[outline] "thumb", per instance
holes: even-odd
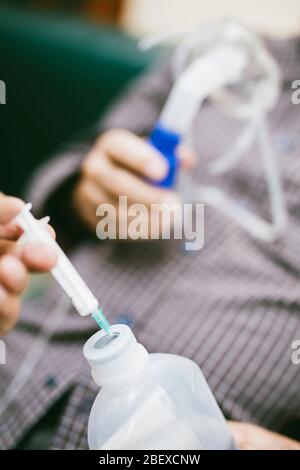
[[[12,221],[17,214],[21,211],[24,206],[24,202],[17,198],[13,197],[6,196],[2,193],[0,193],[0,224],[6,224]]]

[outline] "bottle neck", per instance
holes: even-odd
[[[84,348],[84,354],[92,369],[92,376],[95,382],[101,387],[109,388],[112,391],[128,390],[142,380],[146,373],[149,360],[149,354],[141,344],[137,343],[136,339],[130,329],[124,325],[117,325],[112,327],[113,337],[109,338],[103,331],[96,333],[86,344]]]
[[[116,391],[121,390],[126,390],[136,385],[136,383],[140,382],[145,375],[147,369],[149,358],[148,353],[142,345],[137,344],[135,351],[131,351],[127,353],[123,353],[121,357],[116,358],[115,360],[108,364],[96,366],[98,365],[92,366],[92,376],[97,385],[108,388]]]

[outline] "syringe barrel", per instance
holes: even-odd
[[[96,311],[99,306],[99,303],[78,273],[63,251],[51,236],[47,229],[36,220],[31,213],[31,204],[27,204],[16,218],[16,222],[23,229],[27,236],[28,240],[35,242],[43,243],[52,247],[55,251],[57,255],[57,261],[56,265],[51,272],[53,276],[71,300],[74,306],[80,315],[86,316]]]

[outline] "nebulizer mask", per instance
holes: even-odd
[[[267,113],[276,106],[279,95],[281,82],[279,68],[257,35],[244,26],[232,20],[226,20],[207,25],[193,33],[179,35],[180,40],[172,58],[172,69],[175,82],[158,122],[150,137],[150,141],[168,160],[170,169],[166,179],[160,183],[162,187],[171,188],[176,184],[184,199],[193,202],[200,202],[220,210],[252,236],[266,242],[273,242],[283,234],[286,224],[287,218],[277,158],[272,147],[271,135],[268,126]],[[183,141],[189,140],[189,144],[193,143],[193,130],[196,116],[200,113],[203,103],[208,98],[217,111],[222,112],[243,123],[245,127],[228,149],[209,165],[209,172],[213,175],[227,175],[235,166],[243,164],[243,159],[254,143],[258,144],[261,163],[269,193],[272,221],[268,222],[242,205],[216,186],[194,184],[187,176],[182,177],[178,171],[178,160],[176,156],[176,148]],[[158,35],[143,42],[144,47],[160,42],[162,38]]]

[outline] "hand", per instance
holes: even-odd
[[[14,223],[14,219],[19,212],[24,207],[24,203],[20,200],[15,198],[6,196],[0,193],[0,335],[4,335],[13,327],[17,320],[21,306],[20,295],[27,287],[29,279],[29,271],[36,271],[47,272],[56,264],[56,256],[54,250],[44,245],[36,244],[29,244],[23,247],[17,246],[16,242],[23,231]],[[54,231],[49,228],[52,232],[54,237]]]
[[[96,225],[99,220],[96,216],[96,209],[100,204],[109,203],[115,207],[117,216],[119,216],[118,196],[128,196],[128,204],[143,203],[148,210],[151,204],[174,203],[179,202],[178,196],[172,191],[159,188],[147,182],[147,179],[161,181],[166,175],[168,170],[167,163],[162,155],[142,139],[125,130],[111,130],[99,137],[94,146],[87,156],[82,167],[82,176],[74,194],[74,204],[77,211],[85,223],[95,232]],[[187,168],[193,166],[194,160],[193,154],[186,149],[180,148],[178,152],[182,168]],[[121,213],[117,223],[125,219],[127,213]],[[144,225],[150,229],[150,220]]]
[[[237,446],[241,450],[300,450],[300,443],[294,440],[252,424],[235,422],[229,422],[230,428]]]

